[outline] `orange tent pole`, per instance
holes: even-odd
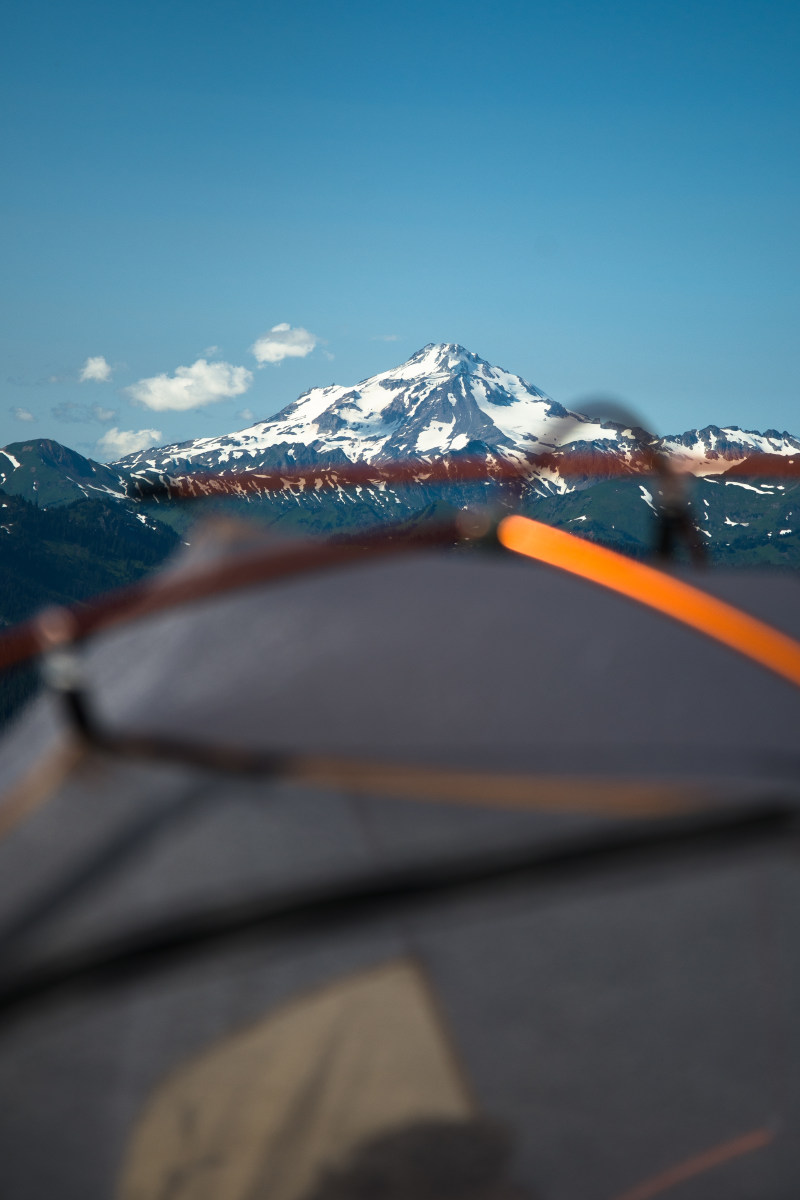
[[[525,517],[514,515],[503,518],[498,527],[498,539],[505,548],[580,576],[658,611],[733,649],[800,687],[800,642],[734,607],[671,575],[566,532]]]

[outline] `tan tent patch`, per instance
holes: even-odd
[[[253,1200],[264,1195],[273,1200],[299,1200],[323,1171],[345,1160],[355,1146],[385,1131],[423,1120],[460,1120],[474,1115],[469,1095],[421,970],[405,960],[345,978],[274,1013],[256,1025],[228,1037],[170,1076],[152,1096],[131,1140],[118,1191],[119,1200]]]

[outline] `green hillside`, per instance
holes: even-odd
[[[11,625],[50,605],[74,603],[133,581],[159,566],[180,542],[172,530],[148,518],[145,522],[125,504],[104,500],[84,499],[56,508],[42,509],[22,498],[0,491],[0,625]],[[0,676],[0,722],[6,721],[36,686],[36,672],[26,668]]]
[[[800,570],[800,481],[773,483],[726,475],[693,481],[689,495],[691,515],[703,536],[710,564],[749,567],[768,565]],[[652,480],[603,481],[584,489],[560,496],[535,498],[525,504],[526,512],[537,519],[637,556],[649,553],[657,541],[657,518],[652,506],[657,487]]]
[[[25,442],[12,443],[0,450],[0,487],[7,493],[20,496],[41,507],[69,504],[85,497],[124,498],[127,477],[113,468],[89,459],[51,439],[32,439]]]

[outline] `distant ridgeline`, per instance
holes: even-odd
[[[235,433],[148,450],[107,465],[94,462],[49,439],[13,443],[0,452],[0,623],[12,624],[48,604],[73,602],[135,579],[158,566],[200,514],[219,509],[252,516],[287,534],[326,532],[390,522],[415,523],[442,509],[489,501],[510,502],[518,511],[635,555],[644,557],[656,541],[655,479],[624,475],[625,465],[641,443],[641,431],[571,412],[519,377],[486,362],[458,345],[428,345],[399,367],[350,387],[313,388],[272,418]],[[699,473],[691,486],[691,509],[713,564],[800,568],[800,479],[748,477],[746,460],[754,454],[774,456],[775,461],[800,460],[800,438],[770,430],[763,434],[711,427],[660,440],[661,451],[674,465]],[[280,490],[184,503],[137,498],[137,481],[163,481],[196,474],[198,491],[212,491],[214,475],[246,476],[286,471],[287,483]],[[445,485],[426,479],[426,467],[443,457],[485,460],[488,467],[521,464],[540,454],[549,455],[549,463],[504,494],[496,482]],[[0,721],[30,692],[32,674],[0,681]],[[405,461],[420,464],[411,483],[392,486],[379,478],[381,465]],[[357,462],[376,472],[359,487],[342,486],[336,471]],[[291,482],[290,474],[304,468],[325,470],[325,481],[308,487]],[[569,459],[583,463],[578,474]]]

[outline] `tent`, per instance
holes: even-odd
[[[251,529],[218,524],[167,570],[125,620],[99,622],[75,652],[56,644],[55,689],[30,706],[0,747],[6,797],[0,810],[0,951],[0,1194],[30,1200],[331,1200],[415,1197],[640,1200],[663,1194],[731,1200],[793,1196],[800,1170],[800,944],[795,930],[800,888],[794,843],[800,787],[799,723],[800,585],[790,574],[689,570],[658,574],[651,603],[632,597],[642,582],[597,577],[604,565],[553,563],[572,537],[551,552],[525,544],[534,521],[471,549],[416,545],[309,558],[309,545],[283,547]]]

